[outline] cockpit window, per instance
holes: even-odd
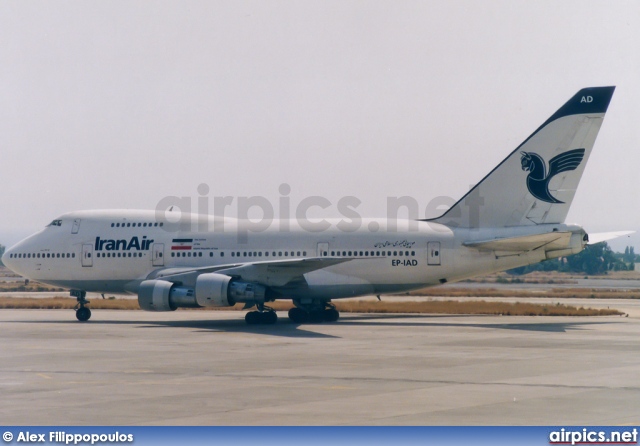
[[[62,224],[62,220],[55,220],[51,222],[48,226],[61,226]]]

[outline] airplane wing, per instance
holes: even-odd
[[[572,232],[550,232],[552,233],[539,234],[506,238],[497,238],[488,240],[476,241],[472,241],[463,243],[464,246],[481,250],[512,252],[525,252],[534,250],[543,247],[548,247],[551,249],[561,249],[568,246]]]
[[[239,278],[243,280],[256,282],[268,286],[283,286],[295,278],[309,272],[349,261],[356,257],[315,257],[310,258],[264,261],[249,263],[240,263],[192,268],[172,268],[155,271],[148,279],[161,279],[176,282],[188,282],[195,279],[199,274],[216,272],[217,273]]]

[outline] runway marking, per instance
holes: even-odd
[[[357,389],[355,387],[341,386],[330,386],[326,387],[322,387],[323,389],[330,390],[353,390]]]
[[[37,377],[38,376],[45,379],[49,379],[49,380],[53,379],[53,378],[43,373],[37,373]]]

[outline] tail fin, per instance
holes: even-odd
[[[562,223],[565,219],[614,91],[615,87],[596,87],[582,89],[556,112],[492,171],[451,208],[440,217],[429,220],[455,227],[480,228]]]

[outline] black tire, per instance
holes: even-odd
[[[261,317],[263,325],[264,324],[270,324],[268,325],[276,324],[278,319],[277,314],[273,311],[267,311],[262,313],[261,312]]]
[[[334,308],[329,308],[324,310],[324,320],[328,322],[336,322],[339,318],[339,312]]]
[[[81,307],[76,310],[76,318],[81,322],[85,322],[89,320],[91,316],[91,312],[89,308],[85,307]]]
[[[309,313],[309,322],[314,323],[322,323],[324,320],[324,310],[314,310],[310,312]]]
[[[248,312],[245,316],[245,322],[249,325],[255,325],[260,323],[261,321],[260,313],[259,313],[255,311],[250,311],[252,312]]]
[[[306,323],[308,320],[309,316],[308,312],[300,308],[296,307],[293,308],[288,311],[288,316],[291,321],[291,322],[299,324]]]

